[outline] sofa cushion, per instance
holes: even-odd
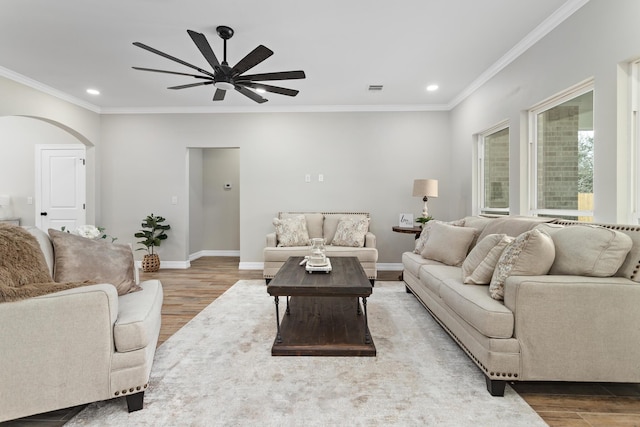
[[[476,229],[476,236],[472,242],[470,248],[473,248],[476,244],[485,227],[494,220],[493,218],[482,216],[468,216],[464,218],[464,227],[470,227]]]
[[[442,223],[434,223],[431,227],[428,239],[421,254],[425,258],[439,261],[448,265],[457,266],[461,265],[467,255],[469,247],[475,235],[475,228],[458,227]]]
[[[555,245],[556,256],[549,273],[556,275],[577,275],[582,276],[605,277],[613,276],[621,266],[632,246],[632,241],[630,237],[620,232],[602,227],[585,225],[575,225],[556,230],[551,236]]]
[[[514,239],[514,238],[505,234],[492,234],[487,236],[474,247],[464,261],[462,265],[463,282],[467,284],[490,284],[495,267],[503,251]]]
[[[513,336],[514,322],[514,318],[513,313],[500,302],[490,297],[488,286],[466,286],[458,279],[446,279],[440,289],[440,295],[443,300],[448,306],[468,323],[485,336],[492,338],[509,338]]]
[[[278,215],[280,219],[283,219],[295,217],[302,215],[304,215],[309,238],[323,238],[323,227],[324,215],[321,213],[296,213],[282,212]]]
[[[464,226],[464,219],[448,222],[444,222],[436,220],[432,220],[423,225],[423,228],[420,235],[415,242],[415,247],[413,252],[417,254],[421,254],[424,248],[429,236],[429,234],[433,225],[439,223],[444,223],[449,225],[458,226]]]
[[[357,219],[364,218],[370,218],[365,214],[358,214],[336,213],[324,213],[323,232],[323,236],[327,245],[332,244],[333,239],[337,229],[339,223],[342,219],[349,218],[353,218]]]
[[[555,256],[555,249],[553,241],[551,237],[537,228],[521,234],[510,244],[504,250],[496,266],[490,285],[490,292],[492,297],[499,300],[504,299],[504,283],[509,276],[522,275],[520,276],[543,275],[547,274],[553,263]]]
[[[114,326],[114,339],[116,351],[121,352],[134,351],[145,347],[150,344],[156,345],[152,342],[158,335],[160,325],[163,296],[162,286],[158,280],[150,280],[140,283],[141,291],[121,296],[118,300],[118,316]]]
[[[536,217],[528,217],[510,216],[508,217],[492,219],[491,222],[486,225],[481,233],[478,237],[478,242],[490,234],[506,234],[515,237],[520,235],[525,232],[530,230],[542,223],[554,221],[554,218]]]
[[[428,260],[423,258],[421,255],[410,252],[404,252],[402,255],[402,259],[403,269],[411,274],[416,277],[419,277],[419,271],[422,266],[429,263],[434,264],[439,263],[436,261]]]
[[[273,224],[275,227],[278,244],[278,246],[288,247],[293,246],[308,246],[311,244],[306,224],[306,219],[304,215],[297,215],[291,217],[282,219],[276,218],[273,219]]]
[[[94,240],[49,228],[48,232],[53,244],[55,257],[54,278],[56,282],[75,282],[90,281],[96,283],[108,283],[115,286],[120,296],[140,289],[135,282],[135,273],[134,260],[131,248],[127,245],[111,243],[102,239]]]
[[[445,281],[450,279],[460,281],[461,274],[460,267],[450,266],[430,260],[425,260],[432,263],[422,265],[419,270],[419,278],[420,282],[436,295],[440,296],[440,290],[444,282]]]
[[[32,226],[27,226],[23,228],[25,228],[31,235],[35,237],[41,249],[48,267],[51,277],[53,277],[54,271],[54,260],[55,260],[52,243],[50,239],[48,234],[36,227]]]
[[[360,218],[344,218],[339,221],[336,231],[332,240],[331,245],[337,246],[360,247],[364,247],[365,240],[365,236],[368,231],[369,225],[369,218],[365,217]]]

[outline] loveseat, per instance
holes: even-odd
[[[488,391],[495,396],[503,396],[506,381],[551,381],[640,383],[640,270],[640,227],[621,225],[587,225],[572,221],[525,217],[490,218],[479,216],[471,216],[448,224],[435,222],[427,224],[416,244],[416,250],[402,254],[404,280],[407,287],[485,374]]]
[[[357,257],[373,286],[377,275],[377,262],[378,254],[375,235],[369,231],[370,215],[364,212],[280,212],[273,222],[276,230],[266,235],[266,246],[263,251],[264,259],[264,265],[263,276],[268,284],[289,257],[297,257],[309,255],[310,249],[310,238],[321,238],[325,240],[327,257]]]
[[[13,288],[6,286],[7,279],[17,275],[12,272],[12,264],[0,258],[0,280],[3,291],[0,306],[0,421],[8,420],[111,398],[126,397],[129,412],[143,408],[144,393],[147,388],[160,329],[163,290],[159,280],[148,280],[136,285],[131,248],[50,230],[52,237],[37,228],[24,228],[0,225],[0,248],[5,254],[17,252],[16,263],[26,260],[28,271],[43,270],[34,282]],[[99,279],[104,272],[110,268],[114,278],[110,283]],[[42,295],[25,298],[25,291],[32,291]],[[88,279],[98,284],[87,284]],[[30,241],[32,235],[38,241]]]

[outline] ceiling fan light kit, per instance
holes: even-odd
[[[204,34],[189,30],[187,32],[213,70],[213,73],[191,64],[139,42],[132,43],[136,46],[195,70],[201,74],[195,74],[140,67],[131,67],[137,70],[187,76],[200,80],[200,82],[168,87],[168,89],[176,90],[200,86],[213,85],[216,89],[212,101],[223,101],[227,91],[234,89],[257,103],[268,102],[259,93],[269,92],[294,97],[300,92],[297,90],[269,85],[255,82],[278,80],[305,79],[305,74],[303,70],[266,73],[247,75],[243,74],[273,55],[272,51],[261,44],[243,58],[233,67],[229,66],[227,60],[227,41],[234,35],[234,30],[227,26],[217,26],[217,32],[224,44],[223,59],[222,63],[219,62]]]

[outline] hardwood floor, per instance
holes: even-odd
[[[511,385],[537,413],[552,427],[619,427],[640,426],[640,385],[633,384],[570,383],[524,382]],[[189,270],[164,269],[156,273],[141,273],[141,281],[156,277],[162,281],[164,292],[164,303],[162,313],[162,324],[158,346],[161,344],[237,281],[243,279],[262,279],[262,271],[238,271],[239,258],[233,257],[204,257],[192,262]],[[21,419],[0,424],[1,427],[32,426],[36,425],[49,427],[61,426],[83,407],[79,407]],[[398,281],[398,271],[378,271],[378,281]]]
[[[140,281],[159,278],[163,284],[164,298],[162,313],[162,322],[158,345],[160,345],[219,296],[239,280],[262,279],[262,270],[238,270],[239,257],[204,257],[191,262],[191,269],[163,269],[155,273],[141,273]]]

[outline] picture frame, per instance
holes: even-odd
[[[399,227],[406,228],[413,228],[414,226],[414,218],[413,214],[407,213],[400,213],[399,216]]]

